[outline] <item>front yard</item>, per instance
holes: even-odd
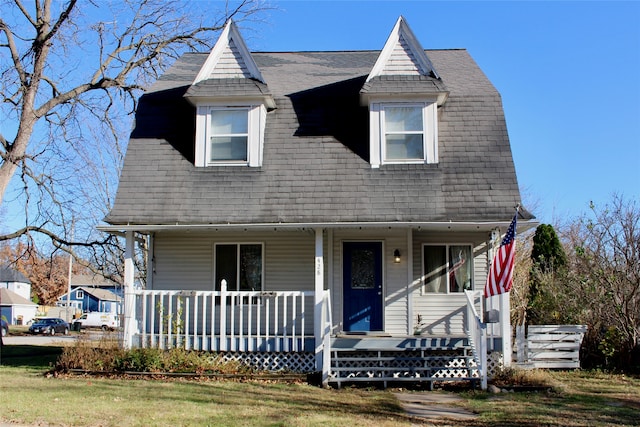
[[[435,425],[405,416],[391,391],[356,388],[326,390],[300,383],[244,382],[205,380],[143,380],[84,377],[53,378],[42,375],[61,350],[54,347],[36,347],[4,346],[2,353],[0,375],[2,410],[0,421],[32,425],[73,426],[208,426],[316,426],[392,426]],[[492,394],[474,391],[459,392],[463,398],[461,405],[478,413],[477,421],[454,422],[448,421],[437,425],[460,426],[535,426],[539,425],[574,426],[640,425],[640,378],[591,372],[552,373],[555,389],[549,392],[509,393]]]

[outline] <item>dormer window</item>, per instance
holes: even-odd
[[[195,167],[222,166],[239,166],[260,167],[262,163],[262,153],[267,109],[275,109],[276,105],[260,72],[237,28],[232,21],[228,21],[220,37],[206,59],[194,81],[185,94],[185,98],[196,107]]]
[[[426,131],[424,123],[423,105],[417,105],[391,104],[389,105],[383,105],[381,112],[382,116],[381,123],[382,129],[381,134],[384,140],[382,143],[383,158],[385,163],[391,162],[424,161],[426,151],[425,149]]]
[[[374,168],[386,164],[409,164],[438,163],[437,146],[437,136],[436,103],[434,99],[434,102],[394,102],[374,103],[370,105],[371,135],[371,163]]]
[[[196,166],[243,166],[258,167],[262,165],[262,152],[266,114],[266,108],[260,103],[259,105],[201,105],[197,107],[196,130]]]
[[[361,105],[368,106],[370,114],[370,163],[374,169],[386,164],[438,164],[437,119],[437,107],[443,105],[448,95],[448,91],[419,42],[402,17],[400,17],[393,29],[365,82],[360,92]]]
[[[209,115],[210,121],[209,131],[210,135],[208,137],[209,143],[207,157],[209,165],[219,162],[237,162],[246,163],[248,160],[248,132],[249,122],[248,115],[249,111],[247,108],[227,109],[218,109],[212,108]]]

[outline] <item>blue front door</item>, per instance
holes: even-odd
[[[379,331],[383,330],[383,318],[382,259],[382,242],[343,242],[343,294],[344,330],[354,332]]]

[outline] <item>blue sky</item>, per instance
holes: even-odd
[[[501,93],[517,172],[524,199],[541,222],[557,224],[587,212],[590,200],[600,205],[611,201],[614,191],[636,201],[640,195],[640,2],[594,1],[503,1],[495,2],[473,1],[272,1],[277,8],[269,13],[264,22],[241,30],[251,50],[265,51],[381,49],[398,17],[403,15],[425,49],[466,48]]]

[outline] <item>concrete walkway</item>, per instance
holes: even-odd
[[[396,392],[394,394],[407,414],[414,417],[432,421],[440,419],[447,419],[463,421],[476,419],[477,415],[455,404],[464,400],[462,398],[452,393],[428,391],[430,392]]]

